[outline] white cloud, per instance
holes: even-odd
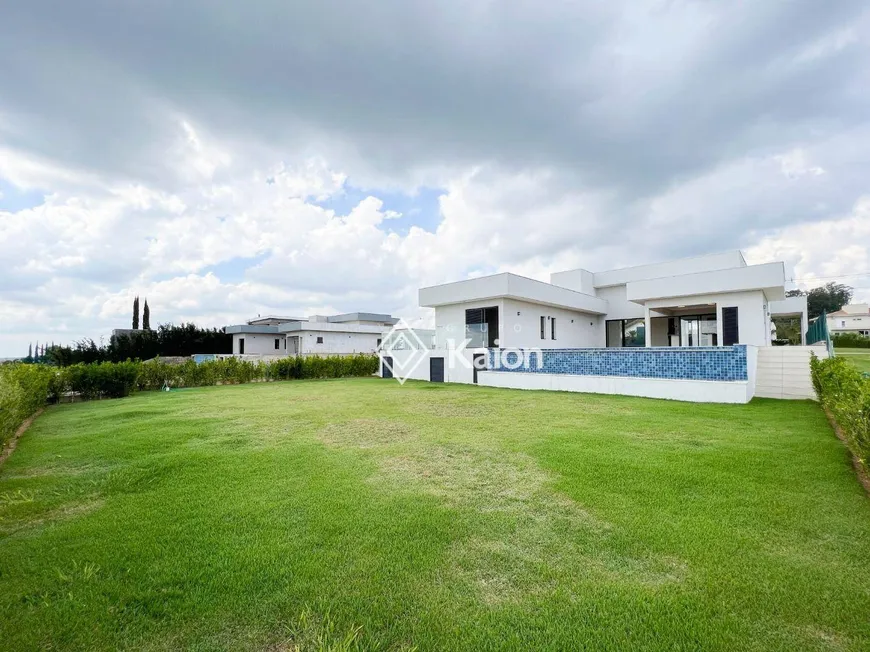
[[[842,217],[785,227],[761,239],[758,244],[745,251],[749,263],[782,260],[793,270],[797,286],[807,290],[833,280],[855,287],[855,300],[870,301],[870,196],[865,196],[858,201],[849,215]]]
[[[93,336],[127,324],[133,295],[148,296],[155,321],[190,319],[216,326],[266,312],[304,313],[362,309],[418,316],[417,287],[506,269],[545,280],[551,271],[579,266],[603,269],[745,246],[757,260],[785,258],[800,277],[813,278],[868,270],[865,197],[870,193],[866,122],[869,10],[858,0],[810,8],[786,3],[724,8],[711,3],[633,2],[555,4],[429,3],[393,0],[354,10],[327,0],[290,13],[281,3],[193,0],[183,15],[153,3],[126,4],[106,23],[85,5],[49,0],[21,4],[0,23],[0,58],[16,63],[0,68],[0,179],[37,206],[0,214],[0,355],[22,353],[28,341]],[[409,197],[422,187],[440,189],[437,209],[406,200],[400,214],[391,198]]]

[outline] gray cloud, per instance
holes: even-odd
[[[159,174],[161,153],[174,131],[161,117],[161,109],[186,113],[215,131],[294,150],[310,146],[356,151],[375,172],[398,178],[409,168],[495,160],[506,167],[554,166],[573,171],[575,183],[616,187],[630,197],[643,196],[746,151],[773,151],[813,133],[824,133],[864,120],[870,96],[862,87],[869,74],[866,40],[834,53],[801,60],[800,56],[845,29],[866,27],[867,7],[863,1],[771,3],[731,6],[695,2],[597,3],[421,3],[393,0],[377,3],[315,2],[139,2],[38,0],[6,5],[0,25],[0,52],[5,60],[0,85],[16,90],[3,102],[25,116],[22,130],[11,142],[135,176]]]
[[[764,243],[763,253],[788,247],[788,255],[817,267],[823,258],[799,227],[846,218],[870,191],[870,89],[870,10],[865,1],[730,3],[671,0],[557,3],[381,0],[377,3],[195,0],[182,3],[165,0],[32,0],[0,4],[0,177],[18,164],[3,160],[4,148],[52,165],[31,178],[54,199],[38,210],[4,215],[27,224],[0,224],[0,310],[7,331],[47,320],[81,334],[126,315],[128,287],[149,287],[155,299],[163,297],[167,318],[241,319],[243,310],[409,309],[417,286],[502,267],[542,271],[552,264],[605,268]],[[438,233],[389,237],[390,221],[342,230],[340,221],[299,200],[336,191],[328,172],[348,173],[352,185],[378,197],[423,183],[444,189]],[[238,284],[191,276],[223,261],[256,256],[263,260]],[[291,170],[286,188],[264,184],[278,163],[294,164],[320,156],[325,169]],[[178,148],[188,136],[181,121],[190,121],[207,150]],[[59,288],[70,298],[68,312],[50,308]],[[73,309],[88,298],[88,311]],[[840,225],[838,233],[861,233]]]

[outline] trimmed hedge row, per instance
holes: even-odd
[[[870,471],[870,379],[866,378],[854,367],[843,358],[837,356],[820,361],[814,354],[811,360],[812,381],[820,400],[837,422],[853,455],[857,458],[866,471]]]
[[[71,394],[84,399],[127,397],[133,391],[158,390],[167,384],[172,387],[189,387],[277,380],[336,378],[373,375],[378,370],[378,358],[374,355],[359,354],[351,356],[341,356],[297,358],[293,357],[267,362],[253,362],[230,358],[208,361],[197,364],[191,359],[178,366],[156,361],[78,364],[60,368],[41,365],[15,363],[0,365],[0,446],[4,445],[21,423],[48,401],[56,401]]]
[[[53,374],[52,369],[35,365],[21,364],[1,364],[0,369],[0,449],[2,449],[23,422],[45,404]]]
[[[378,358],[374,355],[359,354],[350,356],[308,357],[290,357],[268,362],[253,362],[231,358],[219,359],[198,364],[189,359],[179,366],[153,361],[140,364],[137,386],[139,390],[160,389],[166,383],[173,387],[187,387],[245,383],[255,381],[336,378],[373,375],[378,370]]]
[[[836,333],[832,335],[832,342],[835,348],[837,347],[844,348],[866,348],[870,349],[870,337],[862,336],[856,333]]]

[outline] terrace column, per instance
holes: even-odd
[[[649,307],[645,307],[645,347],[649,348],[652,346],[651,325],[651,320],[650,311]]]
[[[723,333],[722,312],[720,304],[716,303],[715,306],[716,317],[717,339],[717,345],[722,346],[723,344]]]

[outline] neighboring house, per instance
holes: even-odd
[[[370,313],[348,313],[331,316],[314,315],[307,318],[268,316],[249,320],[246,324],[227,326],[225,331],[233,336],[233,355],[242,356],[279,357],[301,355],[335,355],[359,353],[375,353],[380,345],[384,330],[399,321],[389,315]]]
[[[870,305],[865,304],[852,304],[843,306],[841,310],[831,313],[827,315],[827,321],[828,329],[831,334],[842,333],[854,333],[866,337],[870,337]]]
[[[556,389],[710,401],[744,402],[755,395],[757,374],[767,374],[767,357],[758,353],[771,348],[772,316],[800,316],[802,334],[808,326],[806,297],[785,298],[785,270],[782,262],[748,266],[741,252],[734,251],[667,262],[598,272],[579,269],[552,274],[548,284],[508,272],[419,289],[420,306],[435,308],[435,349],[418,355],[399,352],[389,357],[380,374],[416,378],[533,389]],[[771,394],[790,394],[805,398],[811,391],[808,372],[809,349],[790,347],[795,350],[779,356],[798,356],[801,378],[794,390],[782,391],[785,363],[778,359],[769,366],[777,378],[763,383]]]

